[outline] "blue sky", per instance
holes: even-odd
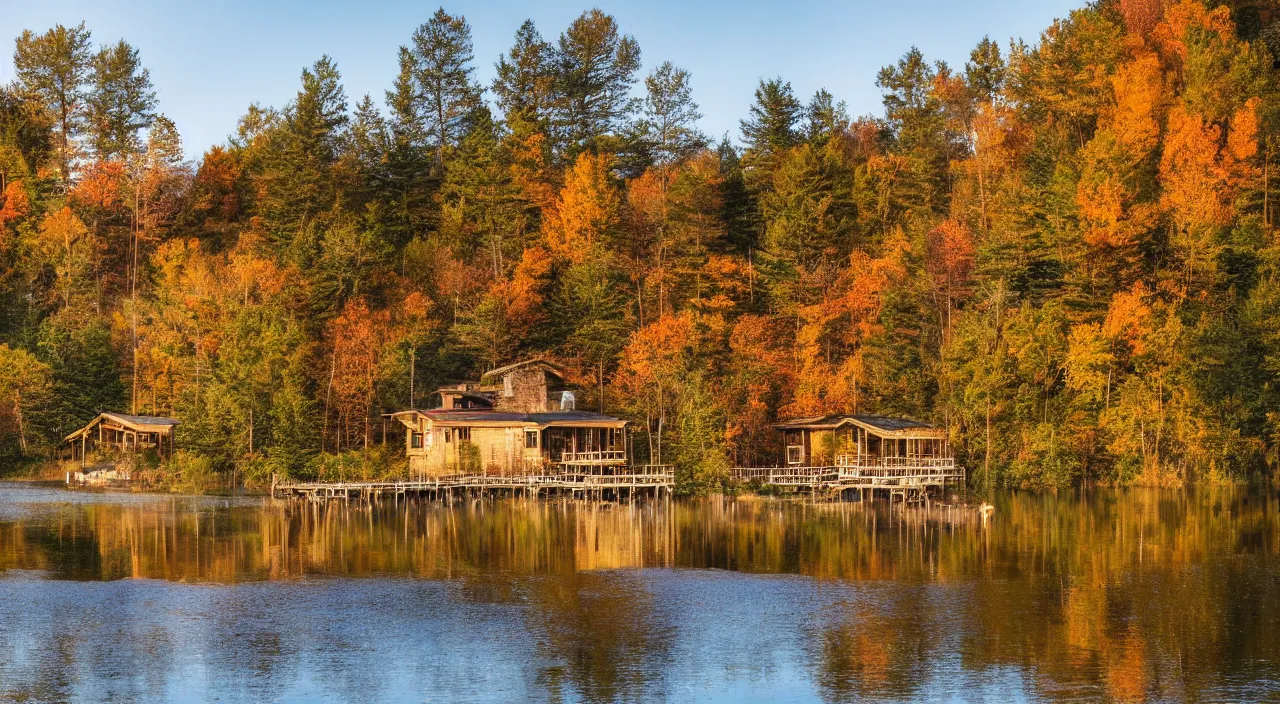
[[[157,88],[161,110],[178,124],[190,158],[224,140],[251,101],[282,107],[297,91],[300,70],[326,52],[338,62],[351,103],[367,92],[380,102],[395,76],[397,47],[439,6],[433,3],[236,0],[224,3],[163,0],[2,0],[0,15],[0,83],[13,80],[12,41],[25,27],[41,32],[54,25],[86,22],[98,44],[124,38],[138,48]],[[704,0],[656,0],[644,3],[599,2],[641,46],[645,72],[666,59],[691,71],[695,98],[703,111],[702,129],[716,137],[727,131],[736,139],[759,77],[782,76],[804,102],[821,86],[848,103],[852,115],[882,113],[874,74],[916,44],[928,57],[962,65],[972,47],[986,34],[1004,44],[1013,36],[1034,42],[1043,28],[1082,3],[1078,0],[990,0],[964,3],[941,0],[900,0],[888,2],[712,2]],[[532,18],[546,39],[552,40],[582,11],[594,5],[587,0],[553,0],[536,3],[497,0],[489,2],[448,2],[445,10],[465,15],[473,28],[477,76],[486,85],[492,78],[494,60],[510,46],[515,31],[525,18]]]

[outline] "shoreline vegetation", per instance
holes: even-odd
[[[173,458],[132,457],[140,485],[189,492],[268,487],[272,476],[317,480],[395,478],[408,470],[398,443],[383,443],[384,414],[424,405],[434,390],[523,358],[555,359],[579,393],[578,407],[630,420],[636,463],[674,465],[680,494],[730,492],[729,468],[779,464],[779,418],[863,412],[916,418],[944,428],[974,492],[1109,485],[1185,486],[1268,482],[1280,454],[1280,250],[1274,188],[1280,116],[1280,13],[1245,2],[1103,0],[1072,11],[1030,42],[981,40],[963,65],[950,66],[913,47],[873,77],[883,94],[883,114],[855,117],[827,90],[799,97],[785,78],[762,77],[738,135],[700,133],[696,77],[660,57],[646,57],[621,18],[593,9],[548,35],[526,20],[501,57],[474,57],[467,19],[442,8],[406,32],[383,96],[347,96],[338,65],[326,55],[302,71],[297,97],[282,106],[249,105],[225,144],[188,155],[139,54],[126,40],[94,35],[84,24],[24,30],[14,43],[15,81],[0,87],[0,468],[0,476],[65,476],[49,459],[63,438],[102,411],[178,418]],[[496,60],[496,80],[479,85],[475,66]]]

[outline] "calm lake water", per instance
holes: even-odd
[[[1140,491],[1004,496],[989,527],[953,512],[755,500],[678,501],[616,506],[521,501],[399,509],[288,507],[258,501],[87,493],[0,483],[0,701],[178,702],[341,701],[361,702],[560,701],[1280,701],[1280,503],[1272,496],[1226,491],[1203,493]]]

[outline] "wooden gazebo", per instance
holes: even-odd
[[[63,443],[70,451],[70,459],[78,459],[85,465],[88,453],[100,446],[112,447],[125,452],[137,452],[153,448],[161,457],[171,457],[174,445],[174,432],[179,421],[173,418],[153,416],[140,416],[103,412],[83,427],[65,437]]]

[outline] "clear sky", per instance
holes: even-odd
[[[86,22],[97,44],[124,38],[139,50],[157,90],[161,110],[176,122],[191,158],[225,140],[250,102],[283,107],[297,92],[300,70],[325,53],[337,60],[351,104],[367,92],[379,103],[397,73],[396,50],[438,6],[430,2],[232,0],[224,3],[181,0],[0,0],[0,83],[13,80],[12,41],[25,27],[41,32],[54,25]],[[822,86],[847,103],[851,114],[881,114],[880,95],[874,84],[876,72],[916,44],[929,59],[941,59],[959,67],[984,34],[1002,42],[1018,36],[1032,43],[1055,18],[1082,4],[1082,0],[893,0],[883,2],[652,0],[642,3],[598,1],[640,45],[645,73],[666,59],[691,72],[695,97],[705,115],[701,128],[717,138],[727,131],[736,140],[759,77],[782,76],[804,102]],[[593,6],[590,0],[546,0],[539,2],[453,0],[444,6],[448,12],[465,15],[473,28],[477,77],[486,84],[492,79],[494,60],[510,47],[516,29],[525,18],[532,18],[545,38],[552,41],[580,12]]]

